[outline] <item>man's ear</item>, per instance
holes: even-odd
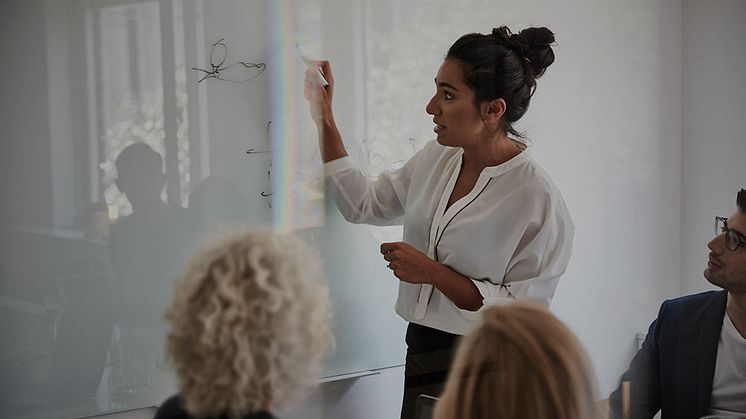
[[[498,124],[500,120],[503,116],[506,110],[506,103],[504,99],[500,98],[490,101],[485,101],[480,104],[480,111],[482,119],[485,123],[492,125],[493,124]]]

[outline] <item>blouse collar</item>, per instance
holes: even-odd
[[[485,167],[481,172],[480,177],[485,176],[492,178],[503,174],[531,159],[531,155],[528,149],[524,149],[522,152],[510,159],[498,165]],[[463,149],[458,148],[457,156],[463,161]]]

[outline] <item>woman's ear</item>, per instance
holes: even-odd
[[[492,125],[493,124],[498,124],[500,120],[504,114],[506,110],[506,103],[504,99],[500,98],[494,100],[482,102],[480,105],[480,111],[482,119],[485,123]]]

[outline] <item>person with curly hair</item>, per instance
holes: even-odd
[[[170,329],[167,338],[167,351],[174,367],[179,385],[179,394],[168,399],[158,410],[156,419],[220,418],[231,419],[270,419],[277,410],[292,405],[317,380],[322,358],[335,346],[330,326],[331,314],[327,285],[322,279],[318,256],[298,238],[261,231],[236,234],[213,245],[193,258],[183,275],[177,280],[173,302],[167,312]]]
[[[490,308],[483,313],[483,323],[460,343],[445,389],[435,408],[434,419],[487,419],[491,418],[570,419],[594,419],[600,417],[599,408],[594,396],[596,392],[595,376],[585,351],[572,332],[543,306],[524,301]]]
[[[408,324],[406,336],[407,348],[402,418],[411,418],[418,394],[437,395],[442,389],[457,341],[479,323],[478,310],[508,299],[533,299],[548,305],[571,256],[574,226],[562,196],[552,180],[528,152],[526,140],[513,125],[527,112],[539,78],[554,61],[554,34],[545,27],[528,28],[514,34],[504,25],[487,34],[471,33],[460,37],[450,48],[435,77],[435,94],[424,109],[433,119],[436,141],[431,141],[399,169],[382,173],[375,181],[368,178],[349,158],[332,113],[334,78],[328,61],[311,61],[306,73],[305,91],[319,134],[319,144],[331,193],[341,214],[350,222],[378,225],[404,224],[403,242],[383,243],[379,250],[399,283],[396,311]]]

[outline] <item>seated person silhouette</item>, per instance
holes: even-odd
[[[116,159],[117,177],[116,185],[125,194],[132,207],[132,213],[112,226],[109,242],[110,259],[115,276],[115,319],[118,324],[131,327],[148,328],[163,317],[163,310],[169,298],[172,278],[177,275],[181,265],[179,231],[184,209],[163,202],[161,195],[165,179],[162,156],[145,143],[134,143],[124,149]]]
[[[659,410],[663,418],[698,418],[708,415],[738,418],[746,418],[746,189],[740,189],[736,199],[737,209],[729,218],[715,217],[715,237],[707,245],[710,251],[707,266],[704,272],[705,279],[722,290],[705,292],[667,300],[661,305],[657,319],[650,326],[645,341],[621,379],[619,388],[610,396],[611,417],[652,418]],[[621,382],[630,382],[629,412],[625,412]]]
[[[594,397],[595,389],[594,375],[584,350],[570,330],[544,307],[535,303],[520,301],[512,304],[492,307],[484,312],[482,324],[460,342],[445,388],[435,408],[435,419],[529,418],[534,419],[589,419],[598,417],[597,404]]]
[[[112,225],[109,241],[109,253],[114,279],[112,288],[114,297],[112,310],[113,322],[117,327],[110,355],[112,364],[112,392],[117,396],[127,396],[133,393],[147,393],[161,379],[168,379],[163,363],[162,343],[165,336],[164,312],[170,297],[172,283],[183,263],[183,208],[164,202],[161,198],[165,180],[162,156],[145,143],[134,143],[125,148],[116,159],[117,185],[131,203],[132,213]]]
[[[167,339],[167,350],[178,378],[179,394],[166,400],[156,414],[155,419],[217,418],[268,419],[300,398],[305,390],[318,379],[321,360],[334,344],[330,326],[330,309],[327,285],[321,279],[318,256],[295,237],[260,231],[236,234],[216,243],[193,258],[183,275],[177,280],[174,298],[167,315],[170,327]]]

